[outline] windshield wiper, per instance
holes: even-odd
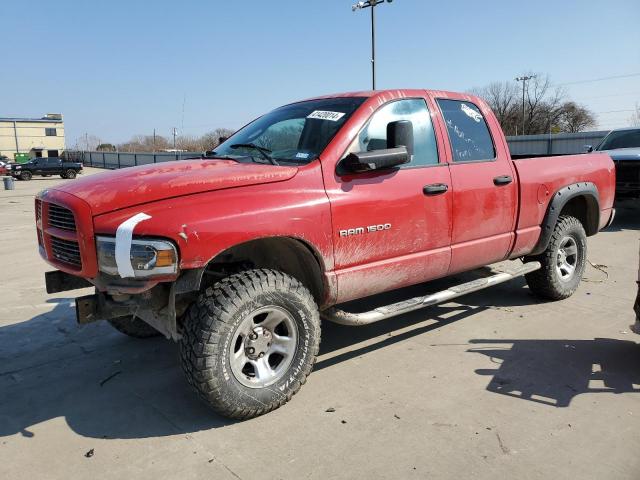
[[[254,149],[260,153],[262,157],[268,161],[273,165],[280,165],[271,155],[272,151],[264,147],[259,146],[253,143],[240,143],[238,144],[234,144],[229,147],[233,149],[242,148],[250,148]]]
[[[208,159],[218,159],[227,160],[238,161],[238,159],[230,156],[228,155],[222,155],[218,154],[214,151],[210,152],[206,152],[208,153],[203,156],[203,158]]]

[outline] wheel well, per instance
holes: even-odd
[[[596,199],[590,195],[580,195],[572,198],[562,207],[560,215],[570,215],[578,219],[583,226],[587,235],[590,236],[596,234],[598,230],[599,216],[599,208]]]
[[[300,240],[288,237],[271,237],[254,240],[234,246],[220,253],[209,262],[205,270],[201,284],[201,288],[205,288],[219,279],[242,270],[254,268],[267,268],[281,271],[295,278],[308,288],[317,303],[321,305],[326,297],[321,262],[312,247]]]
[[[552,234],[560,215],[570,215],[578,219],[583,226],[587,235],[590,236],[598,232],[600,212],[598,191],[596,185],[590,182],[582,182],[565,186],[556,192],[548,207],[546,214],[541,224],[541,234],[537,244],[529,255],[535,256],[544,252],[548,245]]]

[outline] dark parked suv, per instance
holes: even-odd
[[[35,158],[24,164],[12,164],[10,172],[12,176],[21,180],[30,180],[35,175],[48,176],[55,175],[59,175],[63,178],[68,179],[73,179],[83,168],[82,164],[77,162],[68,162],[58,157],[42,157]]]
[[[612,130],[601,142],[595,149],[588,147],[588,151],[594,151],[608,154],[612,159],[616,167],[616,199],[640,198],[640,128],[626,128],[622,129]]]

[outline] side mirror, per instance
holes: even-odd
[[[366,152],[350,153],[341,163],[342,170],[353,173],[358,173],[395,167],[409,162],[410,158],[406,146],[402,146],[395,148],[391,148]]]
[[[409,162],[412,158],[414,153],[414,131],[412,122],[408,120],[398,120],[387,124],[387,148],[390,149],[397,148],[402,146],[406,147],[409,157]]]
[[[363,152],[352,153],[347,156],[340,165],[340,170],[343,172],[359,173],[368,171],[392,168],[410,162],[413,156],[414,146],[413,123],[408,120],[398,120],[387,124],[387,149],[382,149]]]
[[[584,148],[585,148],[585,152],[587,153],[591,153],[593,150],[593,146],[591,145],[585,145]]]

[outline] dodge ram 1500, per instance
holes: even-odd
[[[191,386],[216,412],[234,418],[251,418],[281,406],[297,392],[312,369],[319,348],[321,319],[359,326],[441,302],[524,274],[533,293],[555,301],[573,295],[581,279],[587,258],[587,238],[612,222],[615,179],[614,164],[606,154],[512,160],[497,119],[484,101],[472,95],[426,90],[390,90],[332,95],[285,105],[256,119],[226,140],[205,158],[134,167],[95,175],[40,192],[35,202],[38,241],[41,256],[57,270],[46,274],[47,291],[51,293],[94,285],[95,294],[76,299],[77,321],[82,324],[105,319],[124,334],[141,338],[162,334],[179,342],[182,367]],[[434,293],[357,313],[346,311],[346,302],[507,260],[514,260],[512,271],[492,274]]]

